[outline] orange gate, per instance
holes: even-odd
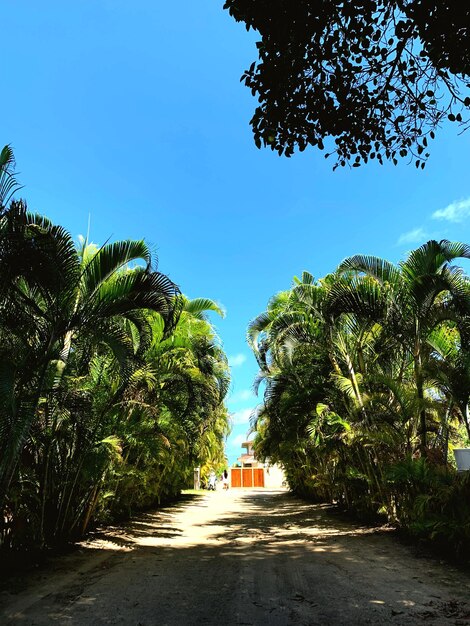
[[[235,488],[246,487],[244,488],[257,487],[264,487],[264,468],[231,468],[230,473],[230,481],[231,487]]]
[[[253,482],[252,469],[250,468],[243,468],[242,471],[242,479],[243,487],[251,487],[253,486]]]
[[[254,468],[253,471],[253,483],[254,487],[264,487],[264,469],[260,468]]]
[[[231,471],[231,486],[234,487],[241,487],[241,469],[237,468],[232,468]]]

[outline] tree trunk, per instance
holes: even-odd
[[[420,448],[421,454],[424,458],[427,448],[427,435],[426,414],[426,410],[422,407],[419,414],[420,436]],[[421,378],[417,382],[417,394],[419,399],[422,400],[424,399],[424,393],[423,386]]]
[[[420,344],[418,328],[417,329],[417,335],[415,340],[414,361],[414,369],[415,381],[417,392],[417,396],[421,403],[424,399],[424,388],[423,383],[422,368]],[[427,436],[426,413],[425,407],[421,407],[419,413],[420,441],[420,451],[422,456],[425,458],[427,446]]]

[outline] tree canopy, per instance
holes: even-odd
[[[0,153],[0,369],[0,560],[9,551],[44,548],[82,535],[90,525],[118,518],[173,497],[192,482],[193,468],[200,465],[203,477],[212,469],[221,470],[226,464],[224,441],[230,429],[228,412],[224,402],[229,386],[229,363],[206,312],[224,313],[219,304],[208,298],[187,299],[165,273],[158,272],[150,249],[144,240],[125,240],[98,246],[81,237],[77,246],[68,231],[39,214],[29,213],[25,201],[11,198],[19,186],[15,178],[13,152],[7,145]]]
[[[263,389],[263,400],[252,419],[257,455],[283,464],[291,489],[315,500],[336,502],[364,517],[384,516],[419,536],[448,542],[455,550],[470,549],[469,508],[461,504],[469,501],[470,473],[457,474],[451,453],[453,449],[468,446],[470,439],[470,284],[468,276],[456,263],[459,258],[470,258],[470,246],[456,242],[431,240],[409,254],[408,258],[396,265],[380,257],[356,255],[347,258],[330,274],[316,281],[308,271],[294,279],[292,287],[273,296],[266,309],[249,324],[247,338],[260,367],[255,387]]]
[[[327,154],[336,153],[336,166],[350,164],[357,167],[375,157],[381,164],[385,158],[396,163],[400,157],[412,159],[416,166],[424,168],[429,152],[429,139],[434,138],[436,130],[446,118],[466,128],[470,99],[470,6],[457,0],[295,0],[226,0],[224,6],[237,21],[245,22],[247,29],[255,29],[261,37],[257,44],[259,57],[241,77],[259,102],[251,121],[256,146],[269,146],[280,154],[291,156],[296,149],[302,151],[309,145],[324,149],[326,140],[331,139],[332,148]]]

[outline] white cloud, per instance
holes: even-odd
[[[230,414],[233,422],[233,424],[237,425],[238,424],[248,424],[250,420],[250,418],[253,412],[253,408],[247,408],[249,409],[244,409]]]
[[[245,362],[247,358],[245,354],[239,353],[240,354],[233,355],[228,357],[229,364],[231,367],[235,367],[240,366]]]
[[[417,243],[423,242],[429,238],[428,234],[421,226],[412,230],[402,234],[397,241],[397,245]]]
[[[432,216],[433,219],[439,219],[457,223],[464,221],[468,217],[470,216],[470,197],[462,200],[453,202],[443,209],[438,210],[433,213]]]

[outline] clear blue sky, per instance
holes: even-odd
[[[376,254],[395,261],[429,237],[469,241],[470,183],[468,160],[470,133],[458,137],[455,128],[444,129],[432,146],[431,160],[423,173],[404,163],[332,172],[333,162],[312,150],[287,160],[268,151],[255,149],[248,123],[256,102],[238,78],[255,58],[255,37],[222,11],[223,2],[186,0],[165,3],[152,0],[28,0],[2,3],[1,14],[3,48],[1,117],[2,127],[0,142],[13,144],[30,208],[44,213],[76,235],[84,233],[91,213],[91,238],[98,243],[110,238],[145,238],[155,246],[162,271],[169,274],[189,297],[205,296],[218,300],[227,310],[226,320],[215,320],[227,352],[232,358],[233,391],[229,403],[236,422],[226,450],[233,463],[248,427],[248,411],[258,401],[249,393],[257,368],[245,342],[246,323],[264,309],[271,294],[290,286],[292,277],[307,269],[319,278],[331,270],[346,256],[356,253]],[[448,209],[439,220],[432,214],[460,201],[459,210]]]

